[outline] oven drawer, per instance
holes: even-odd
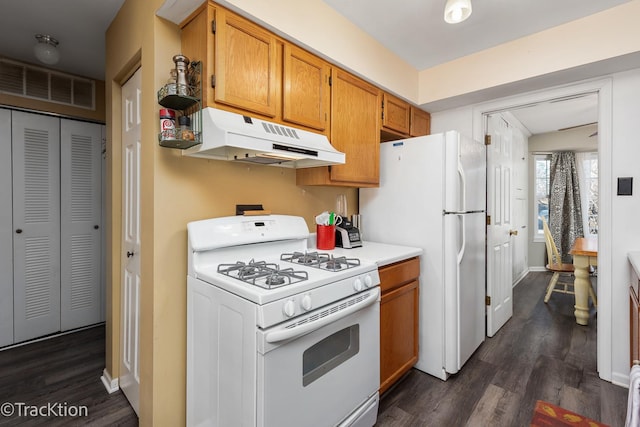
[[[379,376],[379,301],[296,338],[266,345],[265,332],[258,333],[258,348],[268,348],[266,352],[258,354],[258,427],[297,427],[302,425],[310,427],[323,427],[337,425],[378,392]]]

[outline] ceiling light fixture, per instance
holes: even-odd
[[[445,7],[444,14],[444,19],[447,23],[454,24],[459,23],[467,19],[471,15],[472,9],[471,0],[447,0]]]
[[[60,54],[56,46],[60,43],[56,39],[48,35],[37,34],[35,37],[38,41],[34,48],[34,53],[36,57],[40,62],[51,65],[56,64],[60,58]]]

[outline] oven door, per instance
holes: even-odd
[[[373,288],[363,293],[299,317],[294,320],[258,333],[258,367],[257,426],[264,427],[335,426],[342,422],[366,402],[369,408],[367,418],[373,416],[374,423],[377,410],[377,394],[379,386],[379,288]],[[318,328],[285,340],[274,342],[274,337],[281,337],[285,330],[292,329],[292,324],[303,325],[313,323],[320,319]],[[370,397],[375,395],[375,408],[371,403]],[[347,425],[357,425],[358,421],[352,422],[353,416]]]

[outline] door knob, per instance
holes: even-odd
[[[21,229],[16,229],[16,233],[19,234],[20,234],[24,231]]]
[[[516,230],[510,230],[509,233],[510,236],[516,235],[516,236],[518,235],[518,231]]]
[[[134,254],[133,252],[127,251],[126,256],[127,254],[127,258],[129,258],[133,256]]]

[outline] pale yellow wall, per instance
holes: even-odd
[[[348,188],[296,187],[295,170],[289,169],[182,157],[180,151],[161,147],[157,143],[158,119],[157,90],[166,80],[173,65],[172,56],[180,51],[180,40],[178,27],[153,15],[162,1],[127,0],[107,33],[107,62],[106,81],[110,89],[107,93],[107,190],[108,194],[107,281],[107,372],[116,379],[119,374],[119,364],[121,224],[121,195],[120,86],[140,63],[142,67],[141,246],[141,287],[140,356],[141,376],[140,425],[181,425],[185,423],[186,295],[187,254],[186,223],[193,220],[235,214],[235,204],[261,203],[274,213],[304,216],[309,226],[313,227],[313,217],[323,210],[334,209],[337,194],[347,194],[350,214],[357,210],[357,190]]]
[[[640,51],[640,26],[637,21],[640,16],[640,0],[635,0],[611,9],[544,31],[421,71],[419,75],[419,87],[418,104],[424,104],[519,81],[623,55]]]

